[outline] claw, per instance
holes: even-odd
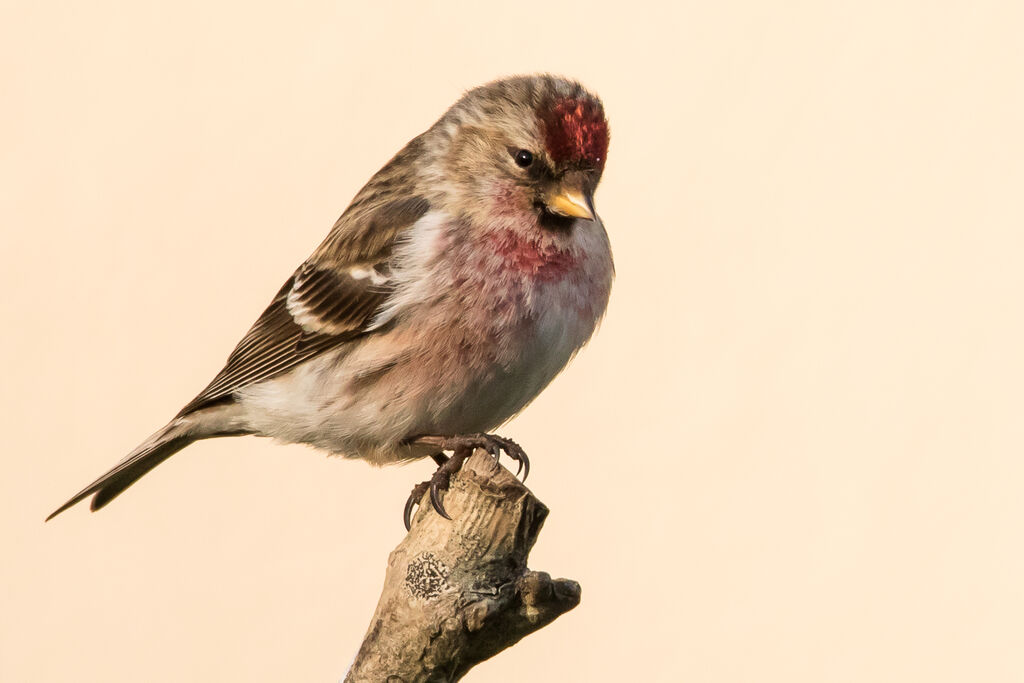
[[[405,505],[403,516],[404,525],[407,531],[411,531],[411,520],[413,511],[417,505],[416,501],[412,495],[410,495]]]
[[[523,472],[522,481],[525,481],[529,473],[529,460],[525,452],[517,443],[510,439],[501,439],[499,443],[506,452],[513,460],[517,461],[518,466],[516,476],[518,477]]]
[[[411,531],[412,516],[415,509],[419,503],[427,489],[428,482],[423,482],[414,486],[406,502],[403,514],[403,520],[407,531]]]
[[[437,479],[432,479],[430,487],[430,495],[432,506],[439,515],[446,519],[451,520],[452,518],[447,513],[443,506],[440,495],[439,485]]]

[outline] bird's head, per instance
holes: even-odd
[[[609,129],[600,100],[573,81],[546,75],[503,79],[472,90],[451,108],[432,130],[444,140],[442,162],[449,198],[463,215],[476,222],[502,220],[523,225],[525,218],[548,230],[568,230],[577,219],[596,221],[593,196],[602,174],[608,151]]]

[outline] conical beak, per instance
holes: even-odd
[[[595,220],[596,216],[592,197],[590,193],[578,188],[559,185],[554,188],[547,195],[544,200],[545,205],[549,211],[559,215],[590,220]]]

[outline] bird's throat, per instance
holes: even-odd
[[[491,246],[496,254],[504,263],[506,267],[541,280],[557,280],[578,267],[577,256],[569,249],[558,243],[566,241],[555,235],[541,233],[525,234],[516,230],[504,230],[490,234]]]

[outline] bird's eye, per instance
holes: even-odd
[[[534,157],[530,151],[523,149],[519,149],[513,153],[515,163],[520,167],[525,168],[529,166],[533,163]]]

